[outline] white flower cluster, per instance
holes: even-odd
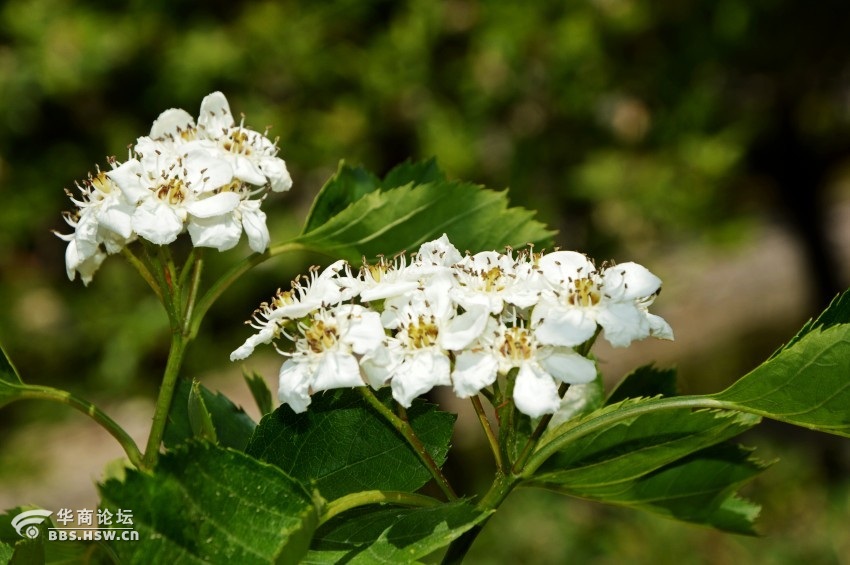
[[[595,363],[574,349],[595,337],[600,327],[603,337],[616,347],[651,336],[672,340],[672,330],[663,319],[647,311],[658,292],[662,281],[635,262],[598,268],[584,255],[573,251],[501,253],[489,251],[463,257],[445,236],[424,244],[409,262],[405,256],[364,265],[355,275],[343,260],[294,282],[291,290],[277,293],[270,302],[262,304],[249,322],[258,331],[230,355],[232,361],[247,358],[259,344],[272,343],[287,358],[280,371],[279,398],[296,412],[306,411],[312,393],[334,388],[370,385],[376,389],[388,384],[396,401],[406,407],[418,396],[439,385],[451,386],[458,396],[466,399],[494,383],[499,375],[517,374],[512,393],[517,409],[532,417],[555,412],[559,406],[558,383],[587,383],[596,377]]]
[[[128,160],[122,163],[111,160],[112,170],[98,172],[77,186],[82,196],[75,198],[69,194],[77,209],[64,217],[75,232],[60,237],[67,242],[66,265],[69,278],[73,279],[78,272],[86,285],[106,256],[120,251],[125,245],[139,237],[158,245],[167,245],[188,229],[194,246],[217,248],[220,252],[234,247],[240,240],[243,228],[252,251],[263,252],[270,243],[265,216],[260,206],[268,191],[282,192],[290,189],[292,182],[284,161],[277,157],[278,147],[267,136],[245,127],[243,122],[236,124],[225,96],[218,91],[203,98],[197,123],[191,115],[180,109],[167,109],[154,122],[149,135],[138,138]]]

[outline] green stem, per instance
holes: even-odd
[[[409,492],[372,490],[353,493],[339,498],[328,503],[319,521],[319,526],[338,515],[348,510],[358,507],[375,504],[392,504],[413,507],[429,507],[440,506],[442,502],[434,498]]]
[[[479,396],[475,395],[471,399],[474,408],[494,456],[497,468],[501,472],[505,471],[499,443],[494,433],[489,420],[485,412]]]
[[[300,250],[308,250],[309,248],[297,242],[288,242],[271,247],[263,253],[251,255],[233,267],[214,283],[198,301],[195,310],[195,316],[190,325],[189,337],[196,336],[201,322],[209,309],[222,293],[244,274],[252,268],[275,256],[286,252]]]
[[[140,275],[147,283],[161,301],[163,300],[162,295],[162,291],[151,273],[151,271],[145,263],[141,260],[130,250],[128,246],[124,246],[121,251],[124,256],[137,271]]]
[[[368,386],[363,386],[356,388],[372,407],[388,420],[393,427],[406,439],[433,477],[447,498],[451,501],[457,500],[458,497],[447,480],[410,425],[400,418],[377,398]]]
[[[118,424],[96,406],[88,401],[78,398],[69,392],[45,386],[35,385],[23,385],[19,392],[15,396],[14,400],[23,399],[46,400],[65,404],[79,411],[88,416],[113,436],[123,448],[130,462],[138,468],[142,468],[142,455],[133,438]]]
[[[189,337],[191,332],[191,325],[193,317],[195,305],[199,288],[203,266],[203,258],[199,252],[197,257],[194,261],[192,269],[191,281],[188,292],[189,292],[186,300],[183,318],[183,326],[182,330],[184,337]]]
[[[554,414],[546,414],[541,418],[524,446],[520,455],[514,463],[512,470],[515,473],[520,473],[537,444],[540,438],[547,428]],[[562,383],[559,388],[558,394],[561,399],[565,395],[569,387],[569,383]]]
[[[187,341],[178,328],[172,328],[172,337],[171,346],[164,374],[156,404],[153,421],[144,456],[143,463],[145,468],[153,468],[157,461],[166,423],[184,354]]]

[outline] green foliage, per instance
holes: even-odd
[[[659,395],[666,396],[673,396],[677,395],[676,382],[676,369],[659,369],[649,364],[636,369],[624,377],[607,398],[606,404],[614,404],[629,398],[650,397]]]
[[[25,386],[19,374],[7,354],[4,348],[0,344],[0,353],[3,353],[0,357],[0,407],[13,401]]]
[[[256,403],[261,414],[264,415],[270,413],[273,408],[271,392],[264,378],[259,374],[255,372],[248,373],[243,371],[243,377]]]
[[[104,506],[114,513],[119,509],[133,509],[133,529],[140,532],[140,542],[115,542],[112,549],[126,562],[235,563],[297,563],[306,552],[321,511],[312,493],[279,469],[233,450],[206,443],[194,442],[162,457],[153,474],[129,470],[124,481],[110,480],[99,486]]]
[[[332,520],[318,529],[312,547],[302,562],[306,564],[355,563],[369,564],[376,563],[396,564],[413,562],[445,546],[465,532],[488,517],[492,512],[478,510],[467,502],[454,502],[431,508],[406,509],[367,507],[351,511]]]
[[[308,410],[298,415],[285,405],[263,418],[246,448],[246,454],[276,465],[292,477],[314,484],[328,501],[349,493],[367,490],[415,491],[432,477],[409,445],[355,390],[330,391],[315,395]],[[418,399],[407,411],[407,419],[438,467],[445,461],[448,452],[455,416],[438,410],[432,405]],[[391,401],[387,388],[378,395],[386,405]]]
[[[724,391],[710,396],[740,410],[761,414],[766,417],[825,432],[850,437],[850,376],[846,362],[850,357],[850,323],[842,323],[831,327],[813,329],[798,339]]]
[[[530,479],[530,484],[554,489],[564,493],[608,503],[632,506],[669,514],[678,519],[703,523],[725,530],[752,534],[752,521],[758,514],[756,507],[737,498],[733,492],[738,485],[754,477],[764,466],[749,457],[748,451],[722,443],[759,423],[761,418],[748,414],[710,410],[692,412],[690,408],[652,411],[599,428],[592,433],[578,437],[544,463]],[[599,413],[566,424],[563,428],[576,428],[601,417],[644,402],[629,400],[622,404],[607,407]]]
[[[432,161],[418,164],[403,164],[392,171],[383,184],[365,171],[341,164],[338,172],[324,187],[318,197],[302,234],[296,241],[324,254],[357,262],[363,257],[371,258],[383,254],[415,250],[421,244],[445,234],[460,251],[500,249],[506,246],[522,246],[527,243],[548,244],[554,233],[532,217],[534,213],[518,208],[508,208],[507,193],[484,190],[478,185],[446,180]]]
[[[197,382],[192,383],[184,379],[178,379],[164,435],[164,442],[167,448],[176,448],[192,437],[202,437],[210,441],[217,441],[223,446],[243,451],[257,424],[245,412],[220,393],[213,393]]]

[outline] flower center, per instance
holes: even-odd
[[[304,332],[308,347],[315,353],[320,353],[331,348],[337,342],[338,336],[336,327],[326,324],[321,320],[315,320],[313,324],[307,328]]]
[[[227,138],[223,141],[222,145],[225,150],[229,152],[246,155],[250,154],[251,150],[249,141],[249,137],[245,132],[240,129],[235,129],[230,132]]]
[[[498,350],[504,358],[516,362],[525,360],[531,358],[533,354],[533,344],[528,330],[521,327],[513,327],[507,329],[503,336],[503,342]]]
[[[105,172],[99,170],[96,176],[90,178],[90,185],[103,194],[111,194],[113,187],[112,181],[107,177]]]
[[[437,326],[433,323],[433,319],[427,321],[424,316],[419,316],[417,320],[410,323],[407,328],[408,338],[410,345],[415,348],[424,348],[435,344],[439,333]]]
[[[600,302],[601,296],[601,292],[599,287],[596,282],[587,277],[573,280],[573,287],[570,291],[567,301],[570,305],[586,307],[594,306]]]
[[[159,187],[156,193],[156,195],[159,199],[167,202],[172,205],[182,203],[186,197],[186,192],[184,182],[177,178],[169,178],[167,182]]]
[[[485,283],[484,290],[488,292],[504,290],[504,284],[502,284],[503,274],[501,267],[496,266],[487,271],[483,272],[481,276]]]

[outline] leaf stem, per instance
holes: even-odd
[[[339,498],[328,503],[319,521],[320,526],[340,514],[351,509],[363,506],[377,504],[392,504],[413,507],[432,507],[442,505],[441,501],[428,496],[408,492],[372,490],[352,493]]]
[[[528,458],[531,454],[548,426],[554,414],[547,414],[542,416],[523,448],[523,450],[513,465],[512,471],[516,474],[520,473]],[[569,383],[563,383],[559,386],[558,395],[562,399],[569,387]]]
[[[199,288],[203,266],[203,258],[200,250],[194,261],[192,268],[191,280],[186,301],[184,308],[183,319],[183,329],[182,327],[183,336],[188,338],[191,331],[191,325],[193,317],[195,304]]]
[[[451,501],[457,500],[458,497],[439,467],[428,452],[408,422],[401,419],[389,408],[379,400],[368,386],[363,386],[356,388],[370,405],[390,422],[393,427],[406,439],[433,477],[447,498]]]
[[[123,448],[130,462],[138,468],[142,467],[142,455],[136,443],[124,429],[95,405],[74,395],[70,392],[40,385],[20,385],[20,390],[12,400],[25,399],[44,400],[56,402],[70,406],[88,416],[113,436]]]
[[[504,472],[505,470],[498,439],[496,438],[489,420],[484,410],[480,397],[477,395],[471,397],[472,404],[478,417],[479,421],[488,441],[490,448],[493,453],[498,471]]]
[[[124,246],[121,251],[124,256],[128,261],[137,271],[142,278],[156,294],[160,301],[163,301],[162,292],[160,288],[147,265],[141,260],[130,250],[128,246]]]

